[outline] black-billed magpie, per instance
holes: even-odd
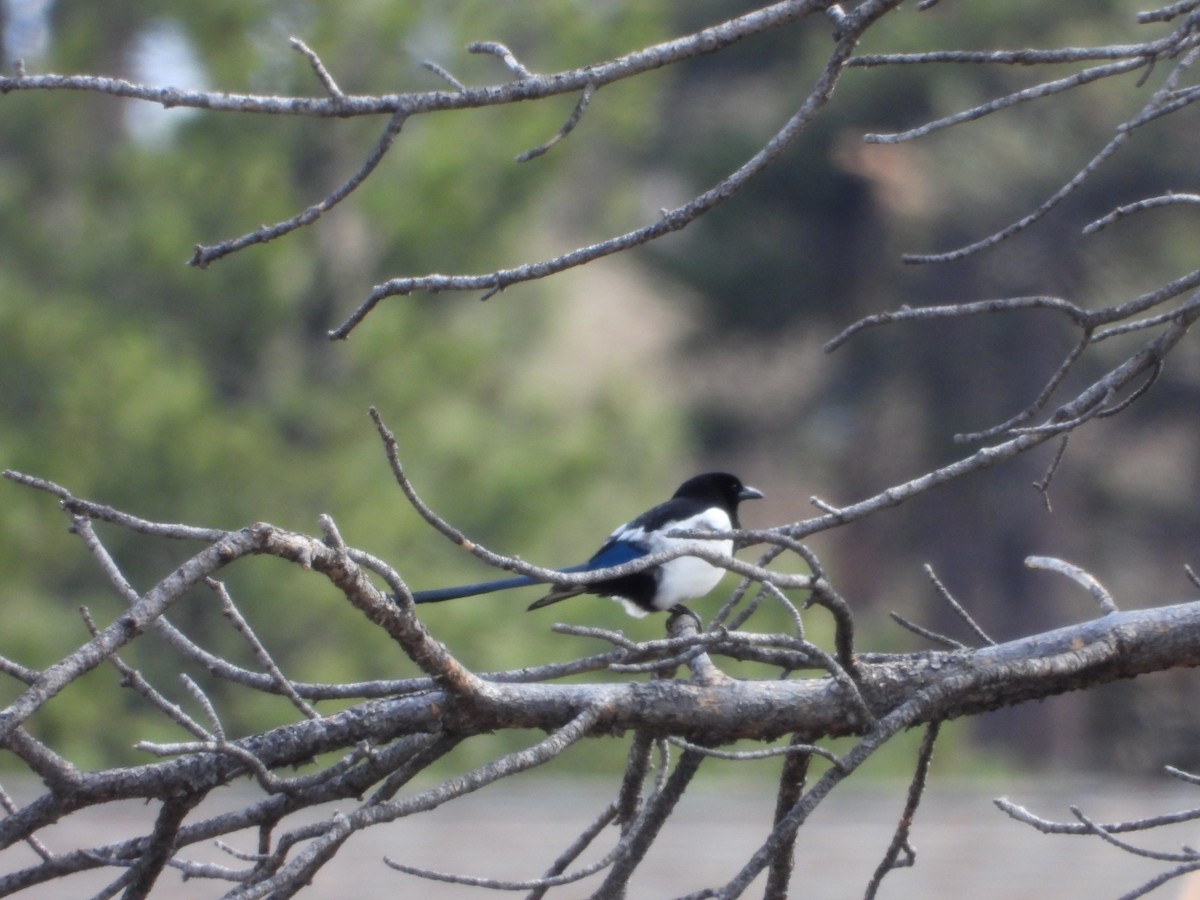
[[[726,531],[739,528],[738,507],[741,501],[765,496],[757,489],[744,485],[738,477],[721,471],[694,476],[683,483],[672,497],[616,529],[602,546],[586,563],[560,569],[565,572],[588,572],[619,565],[656,552],[689,543],[709,547],[729,555],[733,550],[732,539],[709,541],[666,536],[675,531]],[[527,607],[534,610],[583,593],[597,594],[619,600],[630,614],[640,617],[655,611],[671,610],[714,589],[725,571],[698,557],[682,556],[635,574],[605,580],[589,585],[557,585],[551,592]],[[412,595],[415,603],[430,603],[538,584],[538,580],[525,576],[475,584],[416,592]]]

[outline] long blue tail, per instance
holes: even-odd
[[[508,579],[413,592],[413,599],[415,603],[430,603],[484,594],[502,590],[533,585],[541,583],[529,577],[517,577]]]
[[[507,579],[413,592],[414,604],[431,603],[485,594],[498,591],[547,583],[525,576],[520,576]],[[586,563],[561,568],[561,572],[585,572],[597,567],[592,560]],[[603,563],[600,568],[614,563]]]

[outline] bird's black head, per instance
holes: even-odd
[[[684,482],[673,495],[678,498],[686,498],[721,507],[728,512],[735,528],[740,528],[737,514],[738,504],[744,500],[763,498],[763,493],[757,489],[746,485],[736,476],[725,472],[713,472],[695,476]]]

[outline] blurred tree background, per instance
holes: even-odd
[[[860,316],[897,307],[1049,293],[1092,307],[1129,297],[1192,269],[1198,228],[1186,209],[1161,211],[1085,239],[1080,227],[1118,204],[1195,182],[1194,110],[1151,127],[1040,226],[986,253],[939,267],[903,267],[898,255],[966,244],[1023,215],[1074,173],[1154,88],[1127,76],[895,147],[863,144],[862,133],[909,127],[1051,76],[1041,71],[945,66],[853,71],[803,140],[732,202],[660,244],[477,302],[459,295],[395,297],[342,344],[325,336],[378,282],[394,275],[493,269],[551,255],[640,224],[738,167],[789,115],[824,59],[829,24],[816,19],[743,42],[719,54],[604,89],[570,139],[530,164],[512,158],[551,136],[570,112],[574,98],[411,119],[369,183],[312,227],[197,270],[184,265],[194,244],[232,237],[310,206],[356,170],[384,124],[170,110],[89,94],[9,94],[0,108],[0,464],[59,481],[78,494],[153,518],[232,528],[260,519],[312,533],[317,513],[331,513],[348,542],[387,559],[418,589],[491,574],[423,526],[394,487],[365,408],[375,403],[400,437],[405,463],[426,499],[459,527],[496,549],[550,565],[576,561],[616,525],[698,470],[727,467],[768,492],[747,525],[804,518],[810,494],[843,504],[961,456],[952,436],[1003,421],[1035,395],[1075,337],[1059,320],[1038,312],[868,331],[830,357],[820,345]],[[916,640],[887,621],[888,609],[936,626],[942,614],[920,568],[927,561],[998,640],[1094,614],[1076,588],[1022,567],[1028,553],[1057,555],[1091,569],[1125,606],[1159,605],[1187,592],[1181,565],[1198,562],[1200,353],[1182,347],[1152,394],[1124,415],[1077,434],[1051,491],[1052,514],[1032,486],[1050,463],[1052,448],[813,541],[858,616],[861,649],[912,649]],[[645,2],[206,3],[9,0],[4,7],[6,65],[236,92],[319,94],[319,85],[287,36],[303,37],[349,94],[432,89],[445,84],[419,64],[430,58],[472,85],[508,77],[496,59],[465,54],[469,40],[502,40],[539,72],[594,62],[740,12],[742,4]],[[999,758],[1144,770],[1164,763],[1197,766],[1192,674],[1179,672],[987,717],[971,725],[979,746]],[[8,590],[0,651],[32,667],[52,662],[87,638],[77,605],[108,622],[120,603],[41,497],[7,483],[0,487],[0,562]],[[269,577],[255,567],[229,587],[292,678],[309,681],[409,676],[389,642],[336,598],[280,568]],[[1023,0],[906,9],[880,23],[863,52],[1131,42],[1136,3],[1037,4]],[[596,645],[547,632],[558,617],[654,635],[659,620],[629,621],[615,604],[587,598],[539,618],[519,593],[430,607],[423,617],[464,662],[482,672],[592,652]],[[131,694],[117,710],[88,689],[117,675],[102,668],[80,687],[72,713],[48,707],[31,724],[83,763],[128,757],[132,732],[153,739],[159,724],[112,728],[141,714]],[[218,650],[253,664],[208,594],[174,613]],[[173,563],[121,535],[122,561],[144,590]],[[180,664],[145,640],[129,661],[166,685]],[[232,734],[289,718],[290,707],[265,700],[226,725]]]

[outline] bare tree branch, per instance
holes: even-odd
[[[865,894],[874,896],[887,872],[916,860],[909,838],[941,722],[1152,672],[1197,665],[1200,655],[1200,602],[1119,613],[1113,596],[1085,569],[1043,556],[1029,564],[1065,574],[1095,597],[1099,618],[996,645],[927,566],[936,591],[984,647],[975,650],[893,615],[904,627],[948,649],[891,655],[864,653],[855,645],[855,606],[804,539],[863,519],[1056,440],[1058,450],[1038,487],[1045,498],[1074,431],[1125,411],[1154,388],[1200,311],[1200,268],[1122,302],[1039,295],[912,307],[864,316],[826,344],[831,352],[868,328],[953,318],[1033,313],[1070,336],[1031,399],[1016,398],[1009,418],[958,439],[997,442],[843,506],[812,497],[820,515],[754,531],[679,533],[693,543],[597,572],[564,573],[483,547],[422,499],[401,463],[397,439],[374,408],[371,413],[396,484],[428,526],[484,564],[550,583],[588,585],[692,555],[737,574],[740,581],[707,627],[687,615],[670,617],[663,639],[641,641],[611,629],[558,626],[554,631],[598,642],[601,650],[583,658],[491,673],[473,672],[419,620],[402,566],[351,546],[330,515],[317,516],[318,535],[306,535],[261,522],[233,531],[157,522],[93,501],[41,477],[5,470],[6,479],[55,497],[121,608],[107,625],[83,607],[82,644],[43,669],[0,657],[0,675],[15,683],[0,717],[0,745],[45,785],[41,795],[21,806],[0,789],[0,848],[23,844],[34,853],[25,867],[0,875],[0,896],[103,867],[111,880],[97,896],[147,897],[168,868],[223,885],[229,898],[286,897],[298,893],[360,832],[430,810],[562,757],[583,741],[633,733],[617,793],[551,859],[517,879],[440,872],[400,859],[385,864],[411,876],[543,896],[552,888],[604,873],[595,897],[622,897],[702,765],[783,757],[770,831],[732,877],[693,896],[737,898],[765,868],[767,897],[786,896],[800,830],[829,794],[901,731],[926,726],[903,812]],[[0,76],[0,93],[70,90],[210,111],[331,118],[384,116],[383,129],[357,169],[330,193],[289,218],[195,250],[190,263],[199,267],[315,223],[373,176],[412,116],[573,96],[576,105],[556,133],[516,161],[538,159],[572,133],[601,90],[626,79],[719,52],[745,39],[812,17],[829,40],[819,72],[756,151],[697,195],[640,226],[545,258],[478,274],[401,275],[378,284],[330,337],[346,338],[382,300],[419,291],[480,291],[482,297],[651,242],[707,215],[781,158],[824,110],[847,69],[931,64],[1089,67],[1018,86],[971,108],[867,140],[879,144],[911,140],[1129,73],[1147,82],[1161,67],[1166,75],[1141,110],[1113,128],[1101,149],[1034,210],[988,236],[948,252],[910,255],[908,262],[950,261],[993,247],[1038,222],[1086,183],[1149,123],[1189,108],[1200,96],[1184,79],[1200,53],[1199,0],[1186,0],[1140,14],[1139,23],[1174,22],[1164,37],[1103,47],[854,54],[875,23],[899,7],[899,0],[867,0],[849,8],[823,0],[782,0],[685,35],[591,64],[546,74],[497,40],[475,41],[466,50],[492,57],[503,78],[483,86],[469,86],[436,61],[424,63],[448,88],[374,95],[347,93],[313,48],[292,37],[321,89],[318,97],[287,97],[185,90],[84,75]],[[285,674],[265,632],[256,635],[222,578],[271,556],[322,580],[388,638],[420,675],[352,684],[309,683]],[[149,706],[175,734],[129,737],[148,763],[97,770],[82,769],[40,734],[35,717],[80,678],[107,662],[117,670],[131,701]],[[1114,824],[1099,823],[1075,806],[1073,822],[1052,824],[1002,799],[1003,811],[1048,833],[1091,835],[1125,852],[1175,865],[1129,897],[1200,866],[1196,853],[1144,850],[1116,835],[1200,818],[1197,810]],[[57,853],[41,838],[45,829],[86,809],[130,798],[146,801],[151,819],[137,836]],[[175,613],[197,586],[206,587],[261,671],[251,671],[192,639]],[[201,547],[141,592],[95,522],[116,526],[131,542],[198,541]],[[435,782],[415,780],[465,742],[475,749],[496,732],[531,732],[526,746]],[[197,670],[163,688],[130,663],[129,646],[150,629],[163,638],[163,651]],[[258,733],[238,734],[235,703],[269,694],[295,721]],[[1200,203],[1200,194],[1179,192],[1124,203],[1083,228],[1093,234],[1153,208]],[[255,797],[229,812],[197,813],[203,799],[247,776]],[[748,631],[762,609],[783,610],[784,633]],[[749,563],[704,543],[716,539],[762,547]],[[813,642],[811,617],[828,614],[833,624],[832,651]],[[222,865],[189,859],[189,847],[222,841]],[[731,661],[768,668],[736,679],[724,671]],[[1102,341],[1139,332],[1141,343],[1128,351]],[[833,736],[854,740],[840,756],[817,743]],[[195,718],[169,695],[182,690],[201,709]],[[810,783],[808,766],[816,756],[831,764]],[[244,829],[256,830],[247,848],[233,846]],[[339,809],[298,816],[335,800]],[[599,861],[578,862],[592,848]]]

